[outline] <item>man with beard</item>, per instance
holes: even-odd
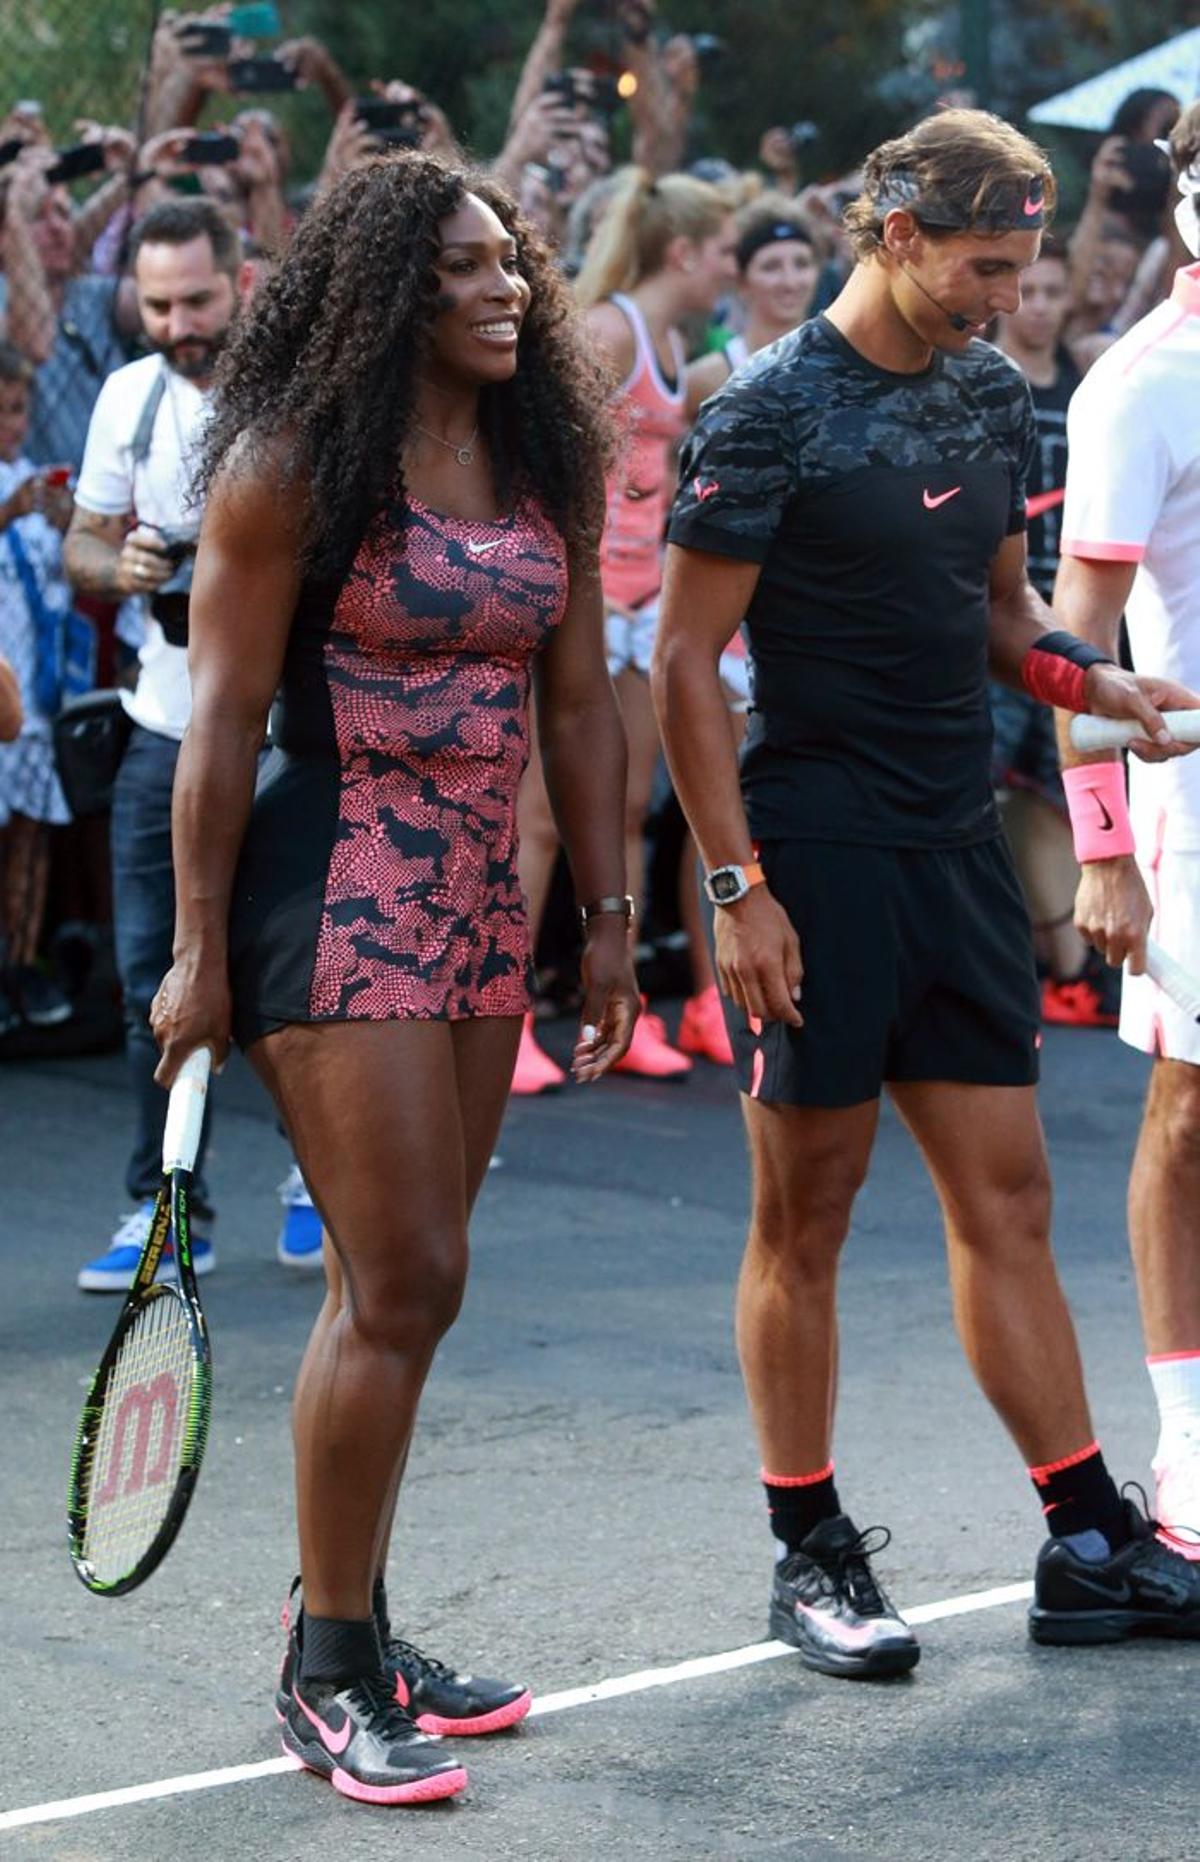
[[[238,237],[215,204],[197,199],[161,202],[133,228],[130,259],[145,336],[154,352],[110,374],[94,407],[64,551],[68,576],[78,592],[105,600],[136,602],[144,630],[136,687],[123,697],[131,732],[114,790],[111,835],[116,956],[124,994],[127,1045],[136,1109],[136,1133],[125,1184],[137,1208],[118,1224],[107,1250],[80,1270],[77,1283],[87,1291],[122,1291],[132,1279],[159,1183],[166,1098],[153,1081],[159,1055],[147,1021],[151,999],[172,959],[175,896],[169,820],[175,764],[191,707],[186,648],[187,583],[200,513],[190,502],[189,485],[216,360],[236,311],[242,262]],[[202,1149],[197,1163],[195,1265],[199,1274],[214,1266]]]

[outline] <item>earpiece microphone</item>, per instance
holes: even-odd
[[[946,317],[952,328],[958,333],[963,333],[972,328],[972,321],[960,313],[952,312],[935,298],[907,266],[902,266],[904,272],[930,302]]]

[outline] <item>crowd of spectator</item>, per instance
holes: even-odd
[[[68,1042],[87,974],[65,958],[64,932],[87,930],[98,948],[109,916],[107,817],[102,806],[76,821],[56,763],[54,718],[91,691],[135,687],[169,635],[159,601],[195,538],[196,518],[133,488],[105,506],[95,422],[106,381],[143,355],[167,361],[166,408],[149,419],[175,422],[174,457],[202,403],[225,328],[315,198],[355,165],[397,148],[464,154],[445,110],[402,78],[344,72],[328,48],[310,37],[271,44],[234,37],[228,7],[161,15],[153,39],[137,132],[96,119],[63,124],[35,100],[13,101],[0,121],[0,1052],[25,1052],[32,1037]],[[697,143],[694,103],[705,78],[702,42],[662,31],[653,0],[618,0],[620,79],[570,62],[576,0],[549,0],[513,96],[505,144],[486,164],[512,190],[580,287],[595,334],[620,378],[631,370],[614,301],[660,273],[675,232],[709,255],[707,273],[639,297],[658,365],[677,355],[681,428],[740,361],[831,301],[851,264],[839,216],[856,176],[805,182],[805,125],[763,127],[755,168],[744,172]],[[1180,105],[1162,91],[1129,96],[1094,155],[1085,203],[1074,227],[1057,229],[1027,281],[1024,307],[995,336],[1033,385],[1040,429],[1031,553],[1042,587],[1053,582],[1069,394],[1099,353],[1165,294],[1182,253],[1173,239],[1168,161],[1160,148]],[[1048,998],[1085,980],[1083,948],[1069,926],[1069,849],[1052,751],[1012,709],[998,718],[997,783],[1050,805],[1023,826],[1023,867],[1048,969]],[[137,280],[134,261],[147,216],[181,247],[170,213],[185,202],[207,203],[224,233],[209,238],[210,270],[229,280],[229,316],[204,316],[212,279]],[[646,672],[630,629],[609,652],[635,750],[635,841],[663,810],[664,778],[637,685]],[[668,830],[670,884],[652,891],[663,930],[688,932],[697,999],[712,986],[686,854]],[[299,175],[270,91],[316,91],[329,109],[329,138],[315,175]],[[553,832],[535,793],[525,803],[536,917],[552,895]],[[613,215],[637,199],[630,257],[595,281],[613,252]],[[1093,978],[1060,1019],[1107,1019],[1103,979]],[[133,706],[138,723],[177,742],[183,714],[166,700],[161,719]],[[729,669],[732,729],[749,691],[733,641]],[[637,246],[656,216],[668,229],[651,258]],[[720,1021],[691,1051],[722,1059]],[[97,519],[109,554],[97,569]]]

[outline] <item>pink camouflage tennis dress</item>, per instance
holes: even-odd
[[[517,874],[516,790],[527,759],[531,662],[564,616],[569,575],[563,539],[532,495],[502,519],[479,521],[442,516],[412,499],[382,512],[368,531],[342,586],[304,585],[291,629],[273,728],[274,748],[260,781],[235,880],[231,909],[230,960],[235,1035],[243,1047],[274,1028],[298,1022],[518,1016],[529,1007],[532,952]]]

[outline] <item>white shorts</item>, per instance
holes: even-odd
[[[1193,974],[1200,974],[1200,853],[1163,851],[1158,852],[1153,862],[1139,862],[1155,911],[1150,933],[1163,949]],[[1147,1053],[1200,1065],[1200,1026],[1170,1000],[1148,976],[1133,977],[1126,966],[1123,979],[1119,1034],[1123,1041]]]
[[[645,676],[649,675],[658,622],[659,599],[657,595],[630,615],[620,610],[607,610],[605,617],[605,644],[609,675],[613,678],[626,669],[632,669]]]

